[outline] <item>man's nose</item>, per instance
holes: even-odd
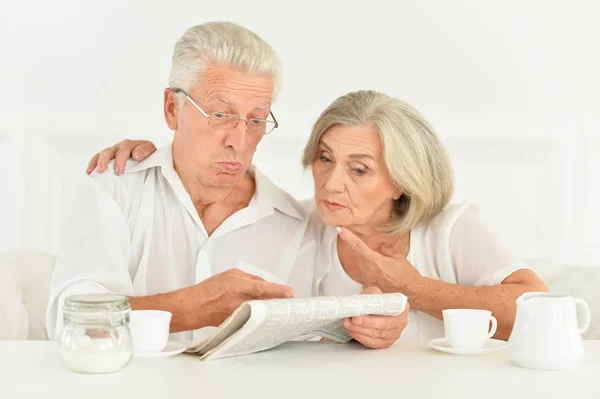
[[[247,142],[248,131],[245,123],[243,120],[239,120],[233,123],[226,133],[224,143],[227,148],[231,148],[237,152],[244,152]]]

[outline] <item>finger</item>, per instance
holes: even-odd
[[[100,153],[98,153],[94,155],[89,162],[86,171],[86,173],[89,174],[96,168],[98,162],[99,154]]]
[[[258,281],[265,281],[264,279],[258,276],[245,272],[240,269],[236,268],[232,269],[230,271],[236,275],[236,277],[245,278]]]
[[[364,289],[359,293],[362,295],[376,294],[380,294],[383,292],[377,287],[373,286],[369,286],[369,287],[362,288]]]
[[[392,340],[398,339],[402,331],[402,328],[372,328],[360,325],[356,325],[352,323],[348,318],[343,321],[344,326],[349,333],[352,332],[363,335],[379,339]]]
[[[375,338],[365,335],[353,332],[349,332],[349,334],[352,338],[366,347],[374,349],[384,349],[389,347],[396,341],[392,340],[384,340]]]
[[[115,154],[120,146],[116,145],[115,146],[108,148],[105,149],[100,152],[98,162],[98,169],[97,169],[99,173],[102,173],[106,171],[108,167],[109,161],[114,158]]]
[[[337,226],[336,229],[341,238],[348,244],[358,253],[362,255],[367,259],[371,260],[375,260],[381,255],[369,248],[362,240],[355,236],[352,232],[345,228]]]
[[[266,281],[264,278],[254,275],[246,273],[243,273],[246,275],[243,277],[256,281]]]
[[[131,157],[134,150],[139,143],[136,141],[128,140],[124,140],[120,145],[115,155],[114,170],[116,175],[122,174],[125,169],[127,160]]]
[[[157,150],[156,146],[150,141],[141,140],[137,142],[138,144],[133,151],[133,158],[137,161],[141,161],[145,159]]]
[[[252,281],[251,288],[249,294],[254,298],[260,299],[281,298],[292,298],[294,294],[292,288],[284,285],[272,283],[264,281]]]
[[[362,327],[367,328],[383,330],[396,329],[403,329],[406,324],[406,318],[404,313],[397,316],[366,315],[353,317],[348,319],[349,323],[353,325]]]

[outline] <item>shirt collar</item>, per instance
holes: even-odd
[[[256,187],[254,197],[259,206],[266,208],[274,208],[287,215],[299,219],[304,219],[308,217],[307,213],[303,208],[300,203],[289,194],[277,186],[264,174],[253,165],[249,168],[248,173],[254,177]]]
[[[307,217],[307,213],[298,201],[289,194],[277,186],[252,164],[247,173],[254,177],[256,186],[255,192],[249,205],[250,208],[254,204],[258,205],[262,213],[270,213],[274,208],[287,215],[301,220]],[[128,172],[136,172],[146,170],[157,167],[161,167],[161,172],[168,181],[176,173],[174,167],[172,153],[172,146],[169,144],[157,150],[149,157],[145,160],[136,164],[129,169]]]
[[[174,171],[174,167],[172,155],[172,146],[173,145],[169,144],[159,149],[152,154],[146,159],[140,162],[138,162],[127,171],[134,172],[146,170],[156,167],[160,167],[164,175],[168,172]],[[131,160],[127,162],[136,162]]]

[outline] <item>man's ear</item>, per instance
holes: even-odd
[[[165,120],[168,126],[172,131],[176,131],[178,127],[179,108],[178,101],[176,94],[171,88],[166,88],[164,92],[164,114]]]

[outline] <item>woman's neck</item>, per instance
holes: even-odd
[[[376,212],[366,223],[358,225],[348,225],[343,227],[351,231],[355,235],[363,241],[370,240],[380,241],[387,240],[392,241],[397,238],[382,231],[385,225],[390,222],[390,218],[391,210],[384,209],[383,212]]]
[[[381,226],[360,226],[358,227],[350,226],[345,228],[349,230],[356,236],[364,242],[370,247],[374,249],[378,248],[384,244],[392,245],[398,241],[401,236],[389,234],[381,231]]]

